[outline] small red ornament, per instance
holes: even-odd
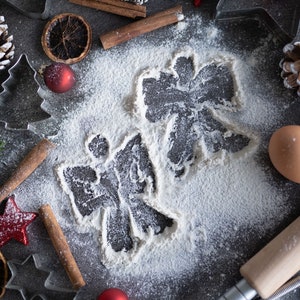
[[[104,291],[98,296],[97,300],[129,300],[128,296],[120,289],[116,288],[111,288]]]
[[[52,63],[44,68],[44,70],[42,70],[44,81],[47,87],[52,91],[56,93],[63,93],[69,91],[75,84],[76,79],[75,78],[75,74],[71,67],[69,65],[62,63]]]
[[[20,210],[15,202],[15,196],[10,196],[7,200],[5,205],[5,209],[3,215],[0,215],[0,248],[10,240],[14,239],[26,245],[28,244],[28,240],[26,232],[26,228],[37,216],[37,214],[32,212],[24,212]]]
[[[195,7],[199,7],[201,5],[202,1],[203,0],[194,0],[193,3]]]

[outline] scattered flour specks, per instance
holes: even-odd
[[[284,213],[279,206],[286,204],[287,196],[270,181],[270,176],[258,162],[257,155],[260,150],[261,134],[276,125],[279,109],[267,99],[262,82],[253,80],[257,64],[255,52],[246,62],[241,54],[222,49],[217,28],[210,24],[201,29],[206,39],[191,39],[185,42],[185,35],[190,25],[202,21],[195,18],[183,20],[177,27],[168,29],[170,33],[178,33],[176,38],[157,46],[143,38],[131,44],[105,52],[91,52],[83,66],[73,66],[80,75],[78,89],[83,98],[78,108],[69,112],[61,124],[59,133],[54,139],[58,146],[48,164],[53,164],[55,172],[43,180],[33,175],[31,181],[38,180],[40,187],[36,196],[45,199],[44,194],[50,192],[53,199],[58,199],[53,205],[62,226],[74,230],[74,237],[71,243],[80,245],[84,242],[76,239],[76,233],[88,231],[97,232],[93,251],[99,253],[99,259],[117,279],[148,274],[150,278],[162,278],[169,274],[179,278],[181,273],[194,269],[199,263],[199,252],[206,253],[208,262],[217,251],[214,244],[217,237],[225,240],[231,228],[247,227],[256,224],[262,224],[267,219],[271,221],[261,229],[272,225],[272,216],[277,216],[277,220],[284,217]],[[109,150],[99,168],[112,167],[112,163],[126,147],[134,133],[140,134],[142,147],[147,152],[156,182],[155,189],[148,190],[149,185],[144,186],[140,198],[150,207],[173,220],[173,224],[157,235],[153,230],[140,230],[129,212],[129,226],[125,234],[129,232],[133,242],[131,251],[114,251],[106,237],[108,217],[107,210],[104,206],[86,221],[78,216],[79,212],[74,207],[74,200],[70,199],[61,170],[70,166],[82,165],[97,167],[88,152],[87,141],[99,134],[109,140]],[[212,65],[221,68],[226,67],[232,79],[233,96],[226,100],[222,99],[211,108],[209,100],[201,106],[209,123],[212,118],[226,129],[220,135],[211,125],[209,135],[211,143],[216,143],[215,149],[198,137],[201,121],[194,125],[188,121],[199,113],[200,103],[172,102],[172,90],[175,85],[177,75],[187,85],[204,68]],[[190,151],[193,155],[193,159],[187,154],[182,165],[185,169],[184,175],[175,176],[166,156],[172,148],[168,134],[174,138],[179,127],[176,117],[184,112],[194,145]],[[166,117],[151,123],[147,117],[146,93],[142,80],[149,79],[152,83],[160,78],[162,73],[169,81],[171,109],[164,112]],[[193,56],[194,77],[188,79],[178,72],[179,68],[190,71],[185,65],[174,68],[174,59]],[[235,155],[224,154],[223,144],[230,148],[231,144],[225,142],[235,135],[248,137],[249,143],[238,148]],[[128,174],[137,185],[148,180],[144,168],[133,160],[132,169]],[[130,196],[125,193],[119,176],[121,170],[111,182],[117,182],[115,193]],[[61,209],[69,210],[72,205],[74,216],[66,220],[60,213]],[[201,85],[204,94],[208,83],[212,78],[203,77]],[[222,87],[208,85],[213,93]],[[208,150],[214,153],[210,158],[206,155]],[[99,183],[100,178],[98,173],[94,182]],[[181,88],[182,98],[187,90]],[[131,155],[138,155],[132,147]],[[217,142],[221,135],[222,143]],[[126,206],[119,205],[121,210]]]

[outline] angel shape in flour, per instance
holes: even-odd
[[[147,204],[147,199],[149,195],[154,193],[156,189],[155,176],[153,170],[152,164],[149,158],[147,149],[143,143],[140,134],[137,134],[125,141],[121,148],[112,155],[112,159],[108,160],[109,148],[108,140],[100,135],[96,135],[90,139],[87,145],[88,152],[92,159],[91,165],[65,166],[60,174],[61,179],[65,189],[70,196],[73,207],[76,214],[79,218],[81,223],[88,221],[89,224],[94,224],[102,211],[101,217],[102,227],[100,237],[103,243],[107,243],[116,252],[125,250],[125,252],[137,247],[136,243],[140,239],[135,236],[134,232],[140,231],[143,236],[143,233],[151,232],[156,235],[161,234],[166,228],[173,226],[173,220]]]
[[[254,148],[256,137],[251,133],[244,130],[237,124],[222,117],[224,112],[236,112],[241,106],[237,91],[238,87],[233,66],[234,62],[232,58],[217,56],[197,65],[194,53],[178,53],[173,59],[170,66],[165,71],[158,68],[144,71],[139,78],[137,86],[137,106],[143,118],[147,121],[145,134],[147,138],[148,127],[153,125],[159,128],[159,132],[163,131],[164,136],[159,139],[156,131],[156,139],[161,143],[160,152],[164,151],[163,157],[168,160],[168,165],[176,177],[180,177],[186,173],[187,167],[197,161],[207,162],[238,153],[242,150],[247,151]]]

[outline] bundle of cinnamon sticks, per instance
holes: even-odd
[[[162,27],[179,22],[183,19],[182,6],[179,5],[147,17],[146,14],[146,7],[138,4],[126,2],[122,0],[68,0],[73,3],[93,8],[107,12],[133,18],[142,18],[142,19],[125,26],[101,35],[100,38],[102,45],[105,50],[143,34],[150,32]]]

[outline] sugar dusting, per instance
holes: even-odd
[[[87,140],[93,135],[100,133],[109,138],[111,150],[118,149],[124,139],[133,132],[140,131],[146,143],[158,180],[157,192],[149,198],[149,204],[175,219],[175,224],[161,235],[155,235],[150,232],[138,237],[141,241],[138,248],[131,252],[116,252],[102,239],[102,245],[92,250],[100,254],[100,260],[111,273],[116,282],[130,276],[155,278],[155,280],[170,275],[180,278],[182,273],[193,270],[199,263],[199,251],[206,253],[207,261],[214,260],[216,235],[220,235],[220,241],[225,240],[231,229],[262,224],[261,232],[271,226],[275,215],[277,220],[285,217],[281,207],[287,204],[287,197],[272,181],[263,166],[259,165],[256,154],[261,148],[261,132],[276,126],[280,109],[266,99],[261,82],[255,82],[255,94],[249,82],[253,79],[256,55],[247,61],[239,54],[220,48],[218,29],[213,25],[209,24],[202,28],[205,39],[190,39],[188,45],[182,41],[190,24],[201,23],[199,16],[182,22],[168,30],[177,37],[159,46],[153,45],[145,39],[119,50],[117,48],[107,52],[92,52],[83,66],[74,66],[74,70],[81,74],[78,89],[83,96],[80,106],[68,114],[61,124],[59,134],[52,140],[59,145],[46,164],[54,166],[53,174],[43,175],[37,172],[17,191],[23,199],[37,186],[41,187],[34,191],[35,197],[41,202],[48,198],[54,199],[52,204],[62,228],[71,228],[74,233],[70,243],[74,245],[84,245],[85,241],[78,239],[76,233],[100,231],[100,235],[105,236],[105,228],[101,225],[105,217],[105,211],[100,212],[95,223],[81,221],[76,223],[75,217],[65,218],[62,211],[70,210],[69,198],[62,190],[60,167],[70,165],[91,163],[85,147]],[[137,101],[142,98],[138,88],[140,76],[146,71],[170,70],[170,63],[175,55],[195,55],[197,68],[211,62],[230,61],[231,67],[235,80],[236,98],[239,108],[239,112],[229,111],[221,116],[230,125],[235,124],[236,128],[252,137],[252,144],[244,149],[239,156],[224,156],[220,153],[207,163],[195,163],[183,179],[175,179],[169,172],[163,155],[164,151],[156,141],[163,138],[159,128],[151,126],[143,117],[142,105]],[[264,224],[266,218],[270,221]],[[134,226],[130,229],[135,232]]]

